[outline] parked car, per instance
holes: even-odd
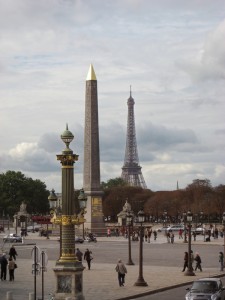
[[[191,288],[187,288],[188,292],[185,296],[185,299],[188,300],[203,299],[224,300],[225,298],[225,289],[222,284],[222,281],[218,278],[203,278],[193,282]]]
[[[198,235],[199,234],[203,234],[204,232],[204,228],[202,227],[196,227],[198,228],[193,228],[191,231],[196,233]]]
[[[27,232],[37,232],[41,229],[39,228],[42,228],[42,225],[40,224],[33,224],[35,225],[27,226]]]
[[[13,243],[22,242],[22,237],[15,234],[11,234],[13,233],[10,234],[3,237],[3,242],[9,242]]]
[[[167,230],[168,231],[179,231],[181,229],[184,231],[185,228],[184,225],[180,224],[176,225],[173,225],[168,227]]]
[[[85,240],[81,237],[75,236],[75,243],[83,243],[84,241]]]
[[[75,243],[83,243],[84,241],[85,240],[81,237],[75,236]],[[58,237],[57,240],[60,241],[60,237]]]
[[[157,229],[158,232],[164,232],[168,230],[166,229],[170,226],[164,226]]]

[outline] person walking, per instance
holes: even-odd
[[[12,257],[15,261],[16,260],[16,256],[18,255],[16,250],[14,246],[12,244],[12,246],[9,251],[9,255],[11,259]]]
[[[2,282],[4,280],[6,280],[7,270],[8,261],[5,254],[4,252],[1,258],[1,278]]]
[[[171,232],[170,237],[171,243],[173,244],[174,243],[174,239],[175,237],[173,232]]]
[[[78,249],[77,247],[76,252],[75,254],[78,260],[78,261],[82,262],[83,253],[81,252],[79,248]]]
[[[155,230],[153,232],[155,242],[157,238],[157,231]]]
[[[15,265],[16,265],[14,260],[10,257],[9,260],[8,265],[9,275],[9,279],[10,281],[14,281],[14,275]]]
[[[219,252],[219,259],[220,267],[220,271],[223,271],[224,265],[224,256],[223,252]]]
[[[180,228],[178,233],[179,235],[179,239],[183,239],[183,230],[181,229]]]
[[[201,258],[199,254],[199,253],[196,252],[196,253],[194,260],[196,261],[195,272],[198,268],[202,273],[201,261]]]
[[[125,280],[125,276],[127,272],[127,270],[124,264],[120,258],[118,261],[115,269],[118,274],[118,278],[119,286],[124,286]]]
[[[91,260],[93,259],[92,254],[91,250],[90,252],[89,249],[86,249],[85,253],[84,254],[84,260],[86,260],[88,265],[88,270],[90,270],[91,266]]]
[[[187,267],[188,269],[188,252],[184,252],[184,264],[182,272],[184,272]]]

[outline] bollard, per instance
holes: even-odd
[[[6,295],[6,300],[13,300],[13,293],[10,291],[8,291]]]
[[[32,292],[30,293],[29,294],[29,300],[34,300],[34,293]]]

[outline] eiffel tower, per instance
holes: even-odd
[[[135,103],[133,97],[132,99],[131,88],[130,91],[130,96],[127,101],[128,109],[127,129],[126,146],[124,162],[124,164],[122,168],[122,173],[121,178],[125,181],[131,186],[142,187],[143,189],[147,189],[147,187],[144,178],[142,174],[141,167],[139,164],[139,160],[138,155],[136,138],[135,127],[134,109],[134,105]]]

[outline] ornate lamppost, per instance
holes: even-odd
[[[223,230],[224,244],[224,258],[225,256],[225,211],[223,214]],[[225,266],[225,261],[224,264]]]
[[[164,225],[166,228],[167,224],[167,212],[165,209],[163,213],[164,219]]]
[[[56,263],[54,270],[56,278],[56,287],[55,300],[65,300],[67,297],[73,300],[77,299],[84,300],[83,291],[83,272],[84,268],[81,262],[78,261],[75,254],[75,225],[82,224],[85,222],[84,216],[85,210],[84,204],[85,200],[85,197],[80,197],[81,202],[79,214],[75,214],[74,191],[74,164],[78,159],[78,155],[72,153],[74,152],[69,147],[69,146],[75,136],[68,130],[68,125],[61,136],[62,141],[65,143],[66,147],[62,152],[62,154],[57,155],[57,160],[61,161],[62,169],[62,214],[59,216],[55,216],[54,223],[61,225],[60,239],[61,247],[60,256]]]
[[[186,225],[187,213],[185,212],[183,212],[183,216],[184,226],[184,241],[182,242],[187,243],[187,234]]]
[[[50,203],[50,215],[53,215],[55,210],[57,199],[58,199],[55,193],[55,191],[53,188],[50,192],[50,196],[49,194],[48,199]],[[49,239],[48,223],[48,219],[47,221],[47,233],[46,238]]]
[[[127,265],[134,265],[134,264],[131,257],[131,239],[130,234],[131,234],[130,230],[132,222],[133,217],[131,211],[129,211],[131,210],[127,211],[126,218],[126,223],[128,227],[128,260]]]
[[[191,226],[192,220],[192,214],[189,210],[187,213],[188,230],[188,269],[184,274],[184,275],[189,276],[195,276],[195,273],[193,271],[191,255],[191,230],[192,224]]]
[[[145,215],[143,210],[141,210],[138,212],[138,216],[137,221],[140,225],[140,236],[139,253],[139,276],[137,280],[134,285],[137,286],[148,286],[148,285],[145,281],[143,277],[143,227],[142,225],[145,221]]]

